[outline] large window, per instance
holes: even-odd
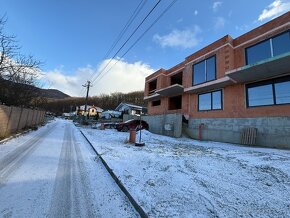
[[[193,85],[201,84],[202,83],[216,79],[216,57],[214,56],[211,57],[193,65]]]
[[[288,31],[268,39],[250,47],[246,48],[246,64],[253,64],[255,63],[263,60],[269,58],[285,53],[290,52],[290,31]]]
[[[221,110],[222,108],[222,91],[220,90],[216,91],[210,92],[207,93],[201,94],[198,95],[198,109],[199,111],[216,110]]]
[[[250,84],[249,83],[246,87],[247,91],[247,106],[249,107],[262,106],[271,105],[290,104],[290,76],[289,76],[281,78],[269,80],[267,81]]]

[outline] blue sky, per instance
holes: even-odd
[[[89,79],[94,79],[93,75],[97,75],[106,65],[123,43],[157,2],[157,0],[147,0],[140,13],[136,18],[127,32],[113,51],[105,60],[104,57],[114,41],[138,5],[142,4],[142,0],[81,0],[24,0],[0,0],[0,15],[8,18],[5,29],[7,33],[16,35],[20,45],[22,53],[31,54],[36,58],[44,62],[42,68],[43,72],[41,85],[45,88],[56,88],[72,96],[81,96],[85,94],[80,85]],[[144,78],[161,67],[167,69],[181,62],[187,56],[229,33],[234,38],[290,10],[290,0],[220,0],[216,1],[210,0],[178,0],[169,10],[144,36],[108,73],[102,74],[93,84],[90,95],[97,95],[101,93],[109,93],[117,91],[126,92],[144,89]],[[156,8],[124,48],[116,57],[120,57],[153,22],[173,0],[161,0]],[[111,68],[110,65],[104,72]],[[115,63],[116,58],[111,63]]]

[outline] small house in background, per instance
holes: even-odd
[[[140,114],[145,112],[145,113],[147,112],[147,108],[145,107],[135,105],[126,103],[121,103],[116,107],[115,111],[118,111],[122,113],[122,114],[135,115]]]
[[[103,111],[101,117],[102,118],[108,119],[115,118],[120,118],[122,114],[122,112],[118,111],[110,110],[106,110],[108,111]]]
[[[87,105],[87,112],[90,117],[92,117],[96,116],[100,117],[103,111],[103,109],[99,107]],[[77,112],[77,115],[79,115],[83,116],[85,112],[85,105],[81,105],[83,106],[80,106],[76,108]]]
[[[62,117],[66,119],[73,119],[73,118],[76,114],[76,112],[72,112],[68,113],[62,113]]]

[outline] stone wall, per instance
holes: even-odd
[[[4,105],[0,105],[0,138],[4,138],[12,134],[20,131],[26,128],[36,126],[44,122],[44,118],[45,112],[43,111],[14,107],[9,107]]]

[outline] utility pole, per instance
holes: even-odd
[[[87,106],[88,100],[89,88],[92,87],[90,84],[92,82],[88,81],[87,82],[87,83],[81,86],[88,88],[87,89],[86,98],[85,102],[84,115],[84,119],[86,122],[87,118]]]

